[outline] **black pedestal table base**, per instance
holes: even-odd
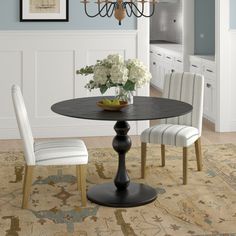
[[[115,178],[114,183],[108,183],[97,185],[89,189],[87,196],[89,200],[98,204],[106,206],[115,207],[133,207],[143,205],[151,202],[155,200],[157,196],[156,190],[151,187],[147,185],[135,183],[131,183],[126,169],[125,162],[126,154],[131,147],[131,139],[127,134],[130,128],[129,124],[125,121],[118,121],[114,127],[117,134],[113,140],[113,149],[117,152],[119,156],[119,160],[117,173]]]
[[[100,205],[119,208],[120,207],[132,207],[144,205],[149,203],[155,200],[157,196],[156,190],[151,187],[147,185],[135,183],[130,183],[127,189],[122,191],[117,190],[116,186],[112,183],[107,183],[103,184],[97,185],[89,189],[89,190],[87,194],[89,200]]]

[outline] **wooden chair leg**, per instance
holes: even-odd
[[[78,187],[79,187],[81,192],[81,196],[82,206],[86,206],[87,202],[86,189],[86,165],[79,165],[75,168],[77,168]]]
[[[198,171],[202,171],[202,156],[201,143],[201,139],[199,138],[195,143],[195,150],[196,154],[197,166]]]
[[[146,162],[147,148],[147,144],[145,143],[141,143],[141,177],[143,180],[146,176]]]
[[[161,145],[161,166],[164,167],[165,165],[165,145]]]
[[[188,151],[187,147],[184,147],[183,150],[183,185],[187,185],[187,172],[188,164],[187,151]]]
[[[79,166],[80,165],[76,166],[76,170],[77,182],[77,190],[80,191],[81,191],[81,187],[80,178],[80,170]]]
[[[32,178],[33,174],[34,166],[31,166],[25,165],[25,174],[24,178],[23,193],[22,208],[24,209],[28,207],[28,202],[30,194],[32,182]]]

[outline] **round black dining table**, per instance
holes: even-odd
[[[126,169],[126,154],[131,147],[131,138],[127,135],[130,128],[128,121],[135,121],[161,119],[181,116],[192,111],[192,105],[180,101],[162,98],[152,97],[145,97],[135,96],[133,104],[128,106],[120,111],[105,111],[96,105],[96,103],[105,97],[90,97],[73,99],[59,102],[51,106],[52,111],[61,115],[75,118],[95,120],[114,121],[116,122],[114,128],[116,135],[113,139],[112,145],[114,149],[118,154],[118,169],[115,177],[114,182],[99,184],[92,187],[88,190],[87,195],[88,199],[93,202],[101,205],[113,207],[133,207],[147,204],[155,200],[157,196],[157,193],[155,189],[145,184],[131,182]]]

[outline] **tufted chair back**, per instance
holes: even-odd
[[[160,122],[167,124],[176,124],[190,126],[197,128],[199,130],[199,134],[201,135],[202,127],[203,106],[204,88],[204,77],[201,75],[185,72],[183,73],[178,73],[166,74],[165,79],[164,88],[162,97],[167,98],[178,100],[191,104],[193,108],[192,112],[182,116],[178,117],[165,119]]]
[[[29,122],[27,113],[22,94],[20,89],[18,85],[13,85],[12,88],[12,96],[14,107],[15,112],[19,130],[20,132],[21,137],[23,140],[24,148],[24,152],[27,165],[35,165],[34,143],[34,140],[32,134],[31,128]]]

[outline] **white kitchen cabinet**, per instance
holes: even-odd
[[[162,72],[163,74],[162,67],[162,62],[161,60],[162,54],[158,53],[159,54],[152,52],[154,51],[150,51],[150,71],[152,75],[152,77],[151,84],[158,88],[160,88],[162,83]]]
[[[151,45],[150,56],[150,71],[152,75],[152,77],[151,84],[159,90],[163,90],[164,84],[164,80],[165,76],[167,73],[178,72],[183,72],[183,57],[181,53],[182,52],[177,52],[174,50],[168,49],[168,45],[159,45],[161,46],[154,45],[156,46]],[[173,45],[169,46],[173,48]]]
[[[177,72],[182,72],[185,70],[183,69],[184,67],[183,57],[175,57],[174,67],[174,71]]]
[[[157,62],[155,54],[154,55],[152,51],[150,51],[150,71],[152,75],[151,83],[155,86],[158,86],[157,80],[156,80],[158,72],[157,63]]]
[[[204,117],[214,123],[215,122],[216,108],[216,68],[214,60],[215,59],[210,57],[206,59],[206,57],[202,56],[190,56],[190,72],[195,73],[201,74],[203,75],[205,79],[204,88]]]
[[[192,73],[199,74],[203,74],[202,67],[201,63],[202,64],[200,57],[199,59],[197,58],[193,58],[191,59],[190,60],[190,72]]]
[[[215,121],[215,94],[216,90],[215,87],[215,83],[214,83],[210,80],[206,78],[205,79],[204,96],[204,116],[208,119],[213,122]]]

